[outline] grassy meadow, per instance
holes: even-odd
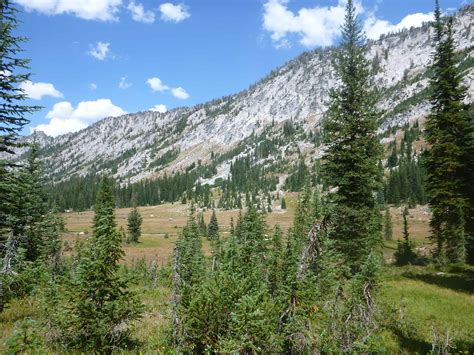
[[[464,267],[445,269],[439,269],[433,266],[418,266],[396,267],[391,264],[398,239],[402,239],[402,209],[392,207],[391,212],[393,227],[393,240],[385,243],[384,253],[386,261],[379,299],[379,307],[388,313],[381,322],[390,322],[391,331],[386,334],[385,342],[387,351],[394,352],[400,351],[424,353],[431,351],[432,343],[434,337],[448,341],[453,350],[458,349],[474,350],[474,342],[471,337],[474,332],[474,269]],[[171,321],[169,264],[177,237],[188,218],[188,206],[179,204],[166,204],[158,206],[140,207],[139,210],[143,218],[141,243],[130,245],[124,243],[125,261],[128,268],[139,269],[154,264],[162,267],[155,277],[156,281],[136,285],[146,306],[146,312],[135,330],[135,337],[139,343],[138,349],[143,353],[174,353],[168,341],[171,329]],[[39,303],[35,296],[13,300],[8,309],[0,315],[0,338],[7,339],[12,333],[16,322],[28,317],[41,321]],[[66,253],[71,253],[74,242],[90,236],[93,215],[93,211],[63,213],[67,229],[64,235]],[[423,206],[410,210],[409,224],[411,236],[417,247],[418,253],[422,255],[429,253],[429,210]],[[277,223],[285,231],[291,226],[297,202],[297,194],[288,194],[286,198],[288,208],[282,211],[278,205],[273,206],[273,211],[265,217],[270,230]],[[218,210],[217,215],[221,234],[224,238],[229,233],[231,217],[238,219],[239,210],[222,211]],[[126,229],[126,221],[130,208],[116,209],[117,224]],[[212,211],[208,210],[204,212],[205,222],[209,222]],[[204,252],[209,253],[210,246],[203,237]],[[4,347],[3,340],[0,344],[0,353]]]

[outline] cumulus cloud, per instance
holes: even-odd
[[[44,83],[42,82],[34,83],[30,81],[27,81],[20,83],[19,88],[23,90],[24,92],[30,99],[41,100],[43,96],[49,96],[59,98],[63,97],[62,93],[55,89],[54,85],[50,83]]]
[[[110,48],[110,43],[103,42],[99,41],[100,42],[97,42],[95,46],[90,45],[92,46],[88,52],[89,56],[90,55],[98,60],[102,61],[106,59],[110,51],[109,46]]]
[[[345,6],[346,0],[339,0],[338,4],[334,6],[318,6],[311,8],[301,8],[296,14],[287,8],[288,0],[269,0],[264,4],[263,25],[264,30],[270,33],[271,38],[276,48],[285,48],[290,46],[288,35],[297,35],[301,44],[306,47],[321,46],[328,46],[333,45],[340,33],[340,28],[344,21]],[[363,12],[363,8],[360,2],[356,0],[356,9],[358,13]]]
[[[121,108],[113,104],[110,99],[100,99],[95,101],[82,101],[74,108],[70,102],[65,101],[55,104],[45,117],[50,119],[49,124],[41,124],[33,128],[34,131],[42,131],[48,135],[52,136],[56,136],[67,133],[78,131],[84,128],[102,118],[119,116],[128,113]]]
[[[173,22],[178,23],[190,17],[191,16],[186,7],[182,4],[175,5],[171,3],[165,3],[160,5],[161,19],[168,22]]]
[[[151,77],[153,78],[149,78],[146,82],[150,87],[153,91],[163,92],[169,90],[169,87],[163,84],[161,80],[157,77]]]
[[[87,20],[110,21],[117,21],[118,19],[117,15],[119,8],[122,4],[122,0],[13,0],[17,3],[23,6],[26,11],[36,11],[43,14],[50,15],[68,14]]]
[[[290,0],[267,0],[264,5],[263,22],[263,29],[269,33],[275,47],[278,48],[287,48],[291,46],[290,36],[297,36],[299,43],[306,47],[323,46],[327,46],[334,45],[340,34],[340,28],[344,22],[345,7],[348,0],[339,0],[336,6],[317,6],[310,8],[301,8],[295,13],[288,8],[288,4]],[[421,26],[423,22],[433,21],[433,13],[417,13],[408,15],[397,24],[393,24],[388,21],[377,18],[374,12],[367,13],[363,22],[364,28],[368,38],[376,39],[382,34],[398,31],[402,29]],[[363,14],[365,10],[360,0],[355,1],[357,15]]]
[[[167,108],[166,105],[162,104],[158,104],[148,110],[150,111],[159,112],[159,113],[163,113],[167,112]]]
[[[163,83],[158,77],[151,77],[153,78],[149,78],[146,82],[154,92],[164,92],[170,90],[172,95],[177,98],[180,99],[184,100],[189,98],[190,96],[186,91],[184,88],[180,87],[171,88]]]
[[[401,20],[398,24],[393,24],[388,21],[379,19],[373,14],[368,17],[364,23],[364,29],[368,38],[374,39],[378,39],[380,35],[392,32],[395,32],[413,27],[419,27],[425,22],[430,22],[434,20],[434,13],[428,13],[427,14],[421,13],[416,13],[408,15]]]
[[[127,7],[127,8],[130,12],[134,21],[145,23],[153,23],[155,20],[155,14],[154,12],[149,10],[145,10],[143,5],[139,3],[135,3],[134,1],[131,1]]]
[[[184,100],[189,98],[190,97],[188,93],[182,87],[172,88],[171,91],[173,96],[179,99],[183,99]]]
[[[118,86],[119,88],[124,90],[127,89],[133,85],[131,83],[127,81],[127,77],[125,76],[121,78]]]

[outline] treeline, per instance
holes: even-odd
[[[387,162],[386,168],[388,171],[384,188],[384,198],[387,203],[397,206],[401,204],[407,204],[411,207],[419,204],[423,205],[427,203],[427,198],[425,190],[425,171],[423,161],[423,154],[419,151],[417,155],[413,148],[413,143],[420,139],[421,133],[417,122],[413,127],[405,126],[399,149],[395,139],[389,146],[390,153]]]
[[[169,202],[173,203],[182,200],[192,199],[201,202],[206,206],[210,206],[210,188],[207,184],[202,186],[198,183],[198,179],[204,174],[205,167],[200,167],[190,171],[178,172],[170,176],[166,175],[152,180],[148,179],[122,186],[116,182],[112,182],[113,186],[113,191],[117,207],[129,207],[135,204],[143,206],[148,205],[156,205]],[[87,210],[92,208],[94,204],[97,192],[97,186],[102,176],[94,174],[90,174],[85,176],[73,176],[69,180],[52,185],[50,185],[48,189],[51,205],[56,206],[62,211],[70,209],[77,211]]]
[[[191,200],[204,207],[213,207],[214,202],[211,187],[219,187],[220,195],[217,205],[222,208],[239,208],[248,201],[245,196],[262,196],[276,189],[278,179],[275,174],[275,169],[278,164],[266,164],[264,160],[277,151],[277,149],[285,144],[285,140],[281,137],[269,138],[270,131],[274,129],[273,125],[265,129],[261,135],[252,135],[230,151],[223,154],[212,154],[210,165],[202,165],[200,161],[192,164],[183,171],[152,179],[143,180],[134,183],[118,182],[113,182],[115,200],[118,207],[129,207],[134,204],[145,205],[156,205],[164,203],[187,202]],[[96,188],[87,188],[91,186],[98,186],[101,176],[95,173],[91,173],[84,176],[75,175],[67,180],[51,185],[48,189],[51,204],[62,210],[74,210],[79,211],[92,208],[97,193]],[[202,184],[200,180],[210,178],[217,173],[217,165],[232,159],[229,178],[223,179],[217,179],[212,186],[208,184]],[[297,132],[301,133],[302,129],[287,121],[283,128],[285,136]],[[169,153],[157,160],[155,166],[163,166],[176,156],[176,150]],[[237,157],[248,149],[253,152],[244,157]]]
[[[276,190],[278,178],[267,171],[265,167],[256,163],[251,157],[247,156],[248,157],[238,158],[233,161],[230,166],[230,174],[228,178],[220,182],[215,183],[217,187],[220,187],[221,193],[218,204],[218,207],[226,209],[237,208],[241,208],[246,204],[248,204],[251,198],[254,203],[256,203],[258,195],[264,195]],[[245,196],[244,205],[242,202],[243,196]]]

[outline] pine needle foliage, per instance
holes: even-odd
[[[219,229],[218,222],[215,210],[215,208],[212,213],[211,218],[209,224],[207,228],[207,239],[212,241],[216,241],[219,240]]]
[[[356,14],[355,1],[349,0],[347,4],[345,22],[342,28],[341,46],[334,63],[336,74],[340,82],[340,86],[330,93],[329,109],[324,124],[324,139],[328,147],[324,157],[323,171],[328,181],[336,190],[332,195],[335,206],[334,213],[338,222],[334,229],[334,237],[337,242],[337,247],[355,272],[359,269],[373,246],[381,240],[381,223],[375,195],[381,188],[382,172],[378,163],[382,156],[382,148],[377,136],[378,121],[380,116],[376,109],[376,95],[373,89],[370,64],[365,57],[366,49],[366,41]]]
[[[472,159],[472,139],[471,124],[467,118],[466,108],[463,102],[466,94],[466,89],[462,83],[463,78],[458,66],[460,60],[455,52],[455,46],[453,24],[453,18],[449,16],[446,20],[441,17],[441,11],[437,0],[436,5],[434,26],[435,34],[434,39],[435,51],[431,68],[433,73],[430,81],[431,93],[431,112],[426,123],[425,137],[430,146],[425,156],[429,202],[433,215],[430,223],[433,240],[436,246],[435,257],[454,263],[466,261],[466,219],[471,220],[469,215],[472,210],[471,201],[469,197],[472,181],[468,181],[469,173],[469,163]]]
[[[55,344],[68,348],[87,350],[109,353],[115,350],[131,347],[132,343],[130,338],[132,322],[140,318],[143,307],[136,293],[131,290],[129,285],[130,281],[120,270],[119,261],[124,257],[124,252],[121,246],[121,236],[116,227],[112,189],[108,179],[103,177],[94,210],[93,237],[77,250],[77,266],[69,277],[64,283],[52,282],[49,291],[51,295],[46,307],[51,328],[52,339]]]
[[[141,227],[143,219],[141,215],[136,206],[134,206],[130,212],[128,216],[127,222],[128,236],[128,242],[131,243],[138,243],[141,235]]]
[[[408,219],[409,213],[408,208],[405,207],[403,214],[403,241],[398,240],[397,250],[395,253],[395,263],[400,266],[403,265],[412,264],[416,261],[417,255],[414,251],[414,246],[410,239],[408,223]]]

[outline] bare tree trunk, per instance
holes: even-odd
[[[10,232],[7,241],[5,248],[5,254],[2,263],[0,278],[0,313],[2,313],[4,309],[6,301],[5,298],[5,288],[6,276],[13,274],[15,274],[12,268],[12,262],[17,255],[18,249],[18,240],[14,236],[12,232]]]
[[[180,261],[180,257],[179,248],[175,246],[173,266],[172,283],[173,283],[172,290],[171,301],[173,308],[173,336],[174,340],[178,339],[178,328],[180,324],[180,319],[178,313],[178,307],[180,302],[180,298],[179,288],[181,285],[181,277],[178,271],[178,265]]]
[[[321,253],[320,238],[320,234],[324,232],[328,228],[330,224],[330,219],[329,215],[325,215],[322,220],[319,224],[317,223],[313,225],[308,234],[308,242],[303,251],[301,255],[299,263],[296,277],[298,282],[302,280],[308,269],[313,262],[320,257]],[[283,313],[280,317],[280,322],[281,324],[285,323],[288,318],[294,311],[296,307],[297,301],[296,297],[296,293],[294,292],[291,298],[291,301],[289,306]]]
[[[308,243],[304,249],[302,253],[298,267],[297,276],[297,280],[300,281],[303,277],[307,271],[310,265],[317,259],[318,259],[321,253],[320,240],[320,234],[325,231],[328,227],[330,223],[330,217],[326,215],[319,224],[314,224],[309,233],[308,234]]]

